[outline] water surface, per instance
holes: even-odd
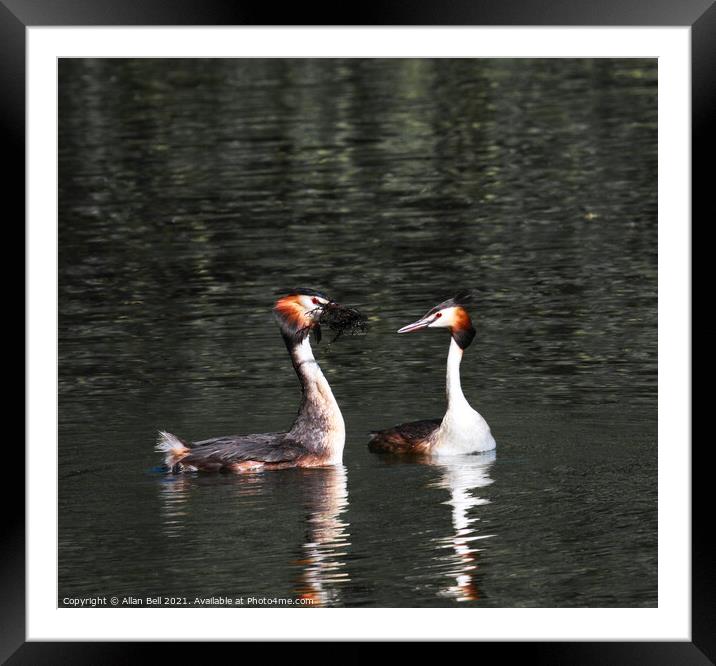
[[[60,60],[59,133],[59,601],[68,596],[279,597],[339,606],[655,606],[657,601],[656,361],[657,249],[656,60]],[[342,407],[348,431],[343,467],[330,470],[287,470],[262,474],[166,477],[156,471],[155,431],[164,428],[192,440],[223,434],[282,430],[291,424],[301,394],[270,311],[276,290],[293,286],[316,287],[370,315],[370,334],[320,345],[315,351]],[[448,339],[437,330],[399,337],[393,332],[464,287],[475,290],[477,337],[465,355],[462,374],[464,394],[489,422],[499,446],[495,454],[426,464],[377,457],[366,451],[367,431],[409,420],[442,416]]]

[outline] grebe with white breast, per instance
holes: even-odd
[[[496,444],[489,427],[484,418],[470,406],[462,391],[460,379],[460,365],[464,351],[472,342],[476,333],[465,307],[470,299],[469,294],[463,293],[436,306],[415,322],[401,328],[397,333],[407,333],[429,328],[441,328],[450,330],[451,339],[447,363],[447,411],[442,419],[423,420],[402,424],[386,430],[372,432],[368,447],[372,452],[387,453],[429,455],[450,455],[482,452],[494,449]]]
[[[299,411],[290,430],[286,432],[226,436],[188,443],[170,433],[160,431],[156,449],[165,454],[165,462],[174,474],[185,471],[228,471],[239,472],[292,467],[314,467],[341,464],[345,438],[345,427],[343,417],[330,387],[313,354],[309,337],[311,331],[319,340],[322,322],[340,335],[345,330],[365,330],[365,317],[356,310],[336,303],[320,292],[310,289],[297,289],[277,300],[274,307],[274,314],[301,385],[303,397]]]

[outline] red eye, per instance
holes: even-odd
[[[441,317],[442,315],[443,314],[439,312],[435,314],[435,319],[437,319]]]
[[[320,301],[315,297],[313,297],[312,300],[313,304],[318,305],[320,304]]]

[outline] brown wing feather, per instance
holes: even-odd
[[[232,436],[220,437],[201,441],[191,444],[189,453],[180,460],[183,465],[191,465],[204,469],[212,467],[219,468],[245,461],[254,461],[268,463],[290,462],[307,453],[305,448],[296,442],[287,438],[286,433],[262,433],[253,435]]]
[[[428,443],[428,437],[441,425],[441,419],[429,419],[401,424],[389,429],[371,433],[371,438],[368,445],[370,451],[378,453],[424,453]]]

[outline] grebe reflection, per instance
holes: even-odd
[[[240,483],[236,483],[236,479],[231,476],[223,475],[202,478],[194,475],[175,475],[163,478],[159,485],[160,503],[160,512],[163,530],[167,537],[172,538],[184,536],[190,516],[189,510],[192,493],[201,486],[231,485],[232,494],[237,497],[258,496],[265,492],[266,475],[259,473],[242,475]]]
[[[301,555],[297,563],[301,567],[295,592],[298,597],[307,601],[313,606],[330,606],[341,605],[341,588],[350,581],[345,559],[350,544],[349,525],[344,516],[348,503],[347,480],[346,468],[342,465],[319,470],[302,470],[305,508],[308,512],[306,522],[306,538],[301,550]]]
[[[446,489],[450,494],[450,499],[444,503],[452,506],[452,534],[435,540],[440,550],[447,549],[452,551],[447,559],[442,554],[438,556],[442,566],[448,561],[447,574],[454,582],[442,589],[438,595],[461,601],[473,601],[479,599],[481,595],[477,585],[478,553],[483,549],[476,547],[475,542],[493,536],[492,534],[480,534],[473,525],[481,519],[470,510],[475,507],[489,504],[491,500],[480,496],[474,491],[494,483],[488,473],[495,460],[495,451],[479,454],[452,458],[431,459],[428,464],[434,465],[440,469],[440,477],[432,486]]]
[[[192,501],[198,501],[202,506],[201,487],[211,485],[216,496],[216,485],[230,486],[230,496],[247,498],[241,509],[241,516],[254,524],[248,539],[260,538],[259,531],[266,529],[264,522],[250,515],[251,511],[266,511],[261,496],[275,493],[279,484],[285,488],[289,481],[303,505],[305,535],[302,543],[286,547],[285,564],[295,570],[292,583],[285,595],[303,600],[306,607],[342,605],[342,588],[351,580],[345,565],[350,544],[349,523],[344,519],[348,504],[347,473],[343,464],[319,469],[303,469],[290,471],[291,476],[280,479],[273,474],[262,473],[244,474],[238,479],[233,475],[213,475],[209,476],[181,475],[166,477],[159,485],[162,525],[165,536],[169,538],[196,538],[196,532],[192,528]]]

